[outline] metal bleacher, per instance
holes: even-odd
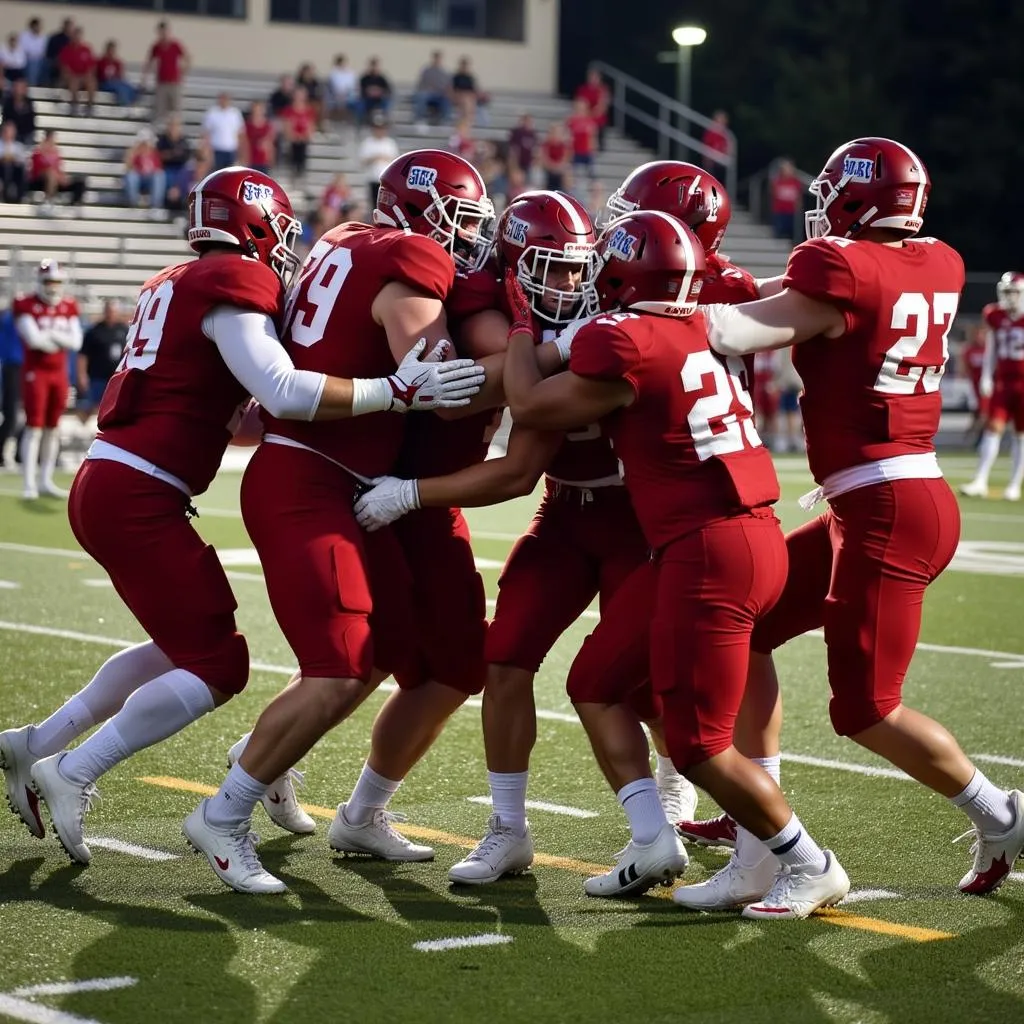
[[[133,304],[140,284],[151,274],[191,255],[183,240],[183,225],[161,213],[122,206],[123,157],[141,126],[150,124],[146,106],[116,107],[107,94],[99,93],[92,116],[71,117],[66,92],[54,89],[33,89],[38,129],[54,128],[69,173],[86,175],[88,184],[84,205],[76,210],[60,205],[46,217],[34,203],[0,205],[0,229],[9,258],[0,263],[0,306],[16,291],[30,286],[33,266],[46,255],[67,261],[75,291],[87,312],[96,312],[103,298],[114,297]],[[361,188],[362,173],[356,159],[358,140],[354,128],[343,126],[318,136],[311,145],[306,180],[298,187],[283,170],[279,175],[300,216],[310,210],[330,179],[342,170],[355,188]],[[243,75],[196,69],[188,78],[182,103],[187,135],[197,137],[202,117],[220,91],[228,91],[243,110],[252,99],[266,99],[275,87],[275,75],[256,72]],[[536,93],[503,91],[492,95],[489,126],[474,129],[478,139],[504,140],[521,113],[530,111],[541,134],[552,121],[565,119],[570,109],[566,99]],[[724,248],[731,258],[761,277],[781,271],[789,247],[772,238],[768,228],[755,222],[742,211],[734,211]],[[426,146],[446,147],[451,130],[450,126],[429,126],[424,130],[413,124],[409,85],[397,87],[391,114],[392,133],[403,150]],[[605,148],[596,162],[602,196],[612,189],[631,169],[653,156],[629,139],[609,129]]]

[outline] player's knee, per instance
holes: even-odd
[[[214,692],[214,701],[219,705],[242,691],[247,685],[249,674],[249,652],[246,639],[241,633],[235,632],[226,636],[204,660],[203,670],[195,672]]]
[[[901,705],[901,697],[898,692],[882,696],[872,696],[858,692],[846,693],[833,693],[829,706],[829,714],[835,732],[840,736],[853,737],[877,724],[886,718]]]

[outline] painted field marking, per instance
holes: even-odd
[[[973,760],[1002,765],[1016,767],[1024,767],[1024,760],[1000,755],[982,754],[971,754],[970,756]]]
[[[79,580],[81,584],[87,587],[100,589],[113,588],[113,582],[108,578],[83,578]]]
[[[574,807],[551,803],[543,801],[527,800],[525,804],[526,809],[537,810],[582,819],[589,819],[599,817],[598,813]],[[468,802],[488,806],[492,806],[492,798],[488,796],[472,796],[466,798]]]
[[[18,988],[9,993],[0,993],[0,1014],[30,1024],[103,1024],[100,1021],[32,1002],[30,997],[65,995],[88,991],[108,991],[133,986],[138,982],[135,977],[116,977],[92,979],[74,982],[45,983]]]
[[[7,994],[20,997],[47,996],[63,995],[89,991],[107,991],[130,987],[137,984],[138,979],[130,976],[120,976],[116,977],[99,978],[77,981],[46,983],[22,987],[13,990]]]
[[[178,855],[155,849],[126,842],[110,837],[103,837],[87,836],[87,844],[91,847],[96,847],[111,850],[111,851],[152,861],[165,861],[178,859]]]
[[[34,1003],[28,1000],[0,993],[0,1015],[29,1024],[103,1024],[93,1018],[87,1018]]]
[[[892,891],[881,889],[852,890],[843,901],[843,904],[881,900],[897,899],[902,898],[900,894]]]
[[[1019,882],[1024,882],[1024,872],[1011,872],[1008,876],[1008,880]]]
[[[0,579],[0,589],[12,590],[16,589],[20,589],[21,585],[20,583],[13,581]]]
[[[833,910],[816,914],[828,923],[920,941],[953,938],[953,934],[853,915],[841,910]],[[452,834],[443,831],[402,822],[394,824],[397,830],[409,836],[467,849],[475,849],[479,840]],[[559,856],[535,852],[533,864],[540,866],[556,868],[590,877],[608,872],[609,865],[597,864]],[[212,797],[217,791],[216,787],[174,777],[140,777],[141,782],[177,791],[183,791]],[[336,809],[316,805],[302,804],[303,809],[311,816],[331,820],[335,817]],[[652,895],[670,899],[672,890],[659,886]]]
[[[442,951],[474,947],[481,947],[508,944],[513,942],[513,936],[494,933],[486,934],[421,941],[413,943],[412,949],[425,952]]]

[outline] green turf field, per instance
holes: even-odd
[[[326,819],[356,780],[381,692],[307,757],[303,798],[321,820],[317,836],[287,837],[256,812],[264,863],[292,887],[285,896],[242,896],[226,890],[184,844],[179,825],[203,790],[223,777],[225,752],[288,677],[293,659],[273,620],[237,509],[238,473],[225,473],[200,503],[199,531],[226,554],[256,668],[246,693],[182,734],[120,766],[100,781],[104,799],[87,821],[87,835],[105,840],[87,870],[71,866],[53,836],[35,841],[6,811],[0,817],[0,1017],[39,1022],[408,1021],[677,1022],[861,1022],[1024,1021],[1024,873],[990,900],[960,896],[954,887],[969,862],[968,843],[951,844],[967,822],[943,800],[879,770],[881,762],[830,732],[821,639],[801,637],[777,656],[785,700],[783,785],[807,825],[842,858],[859,900],[808,922],[749,922],[733,914],[689,915],[658,894],[618,903],[589,900],[582,892],[583,876],[611,863],[628,836],[613,797],[605,788],[562,690],[566,669],[593,619],[582,619],[551,654],[538,681],[539,734],[529,797],[594,815],[530,811],[539,860],[531,874],[476,891],[453,891],[445,871],[482,832],[488,809],[470,800],[487,792],[477,705],[462,710],[392,804],[438,850],[435,863],[395,866],[331,855],[326,846]],[[1021,691],[1024,686],[1024,506],[965,500],[962,555],[929,593],[922,642],[905,690],[908,701],[948,723],[994,781],[1019,786],[1024,774]],[[0,728],[38,721],[87,680],[107,654],[142,635],[95,565],[77,552],[61,502],[21,503],[17,477],[0,475]],[[491,597],[500,563],[534,507],[533,499],[470,513]],[[805,518],[794,499],[811,485],[802,460],[781,458],[786,526]],[[723,852],[695,850],[686,881],[699,881],[724,863]],[[421,951],[418,942],[497,935],[490,946]],[[974,460],[966,455],[942,460],[954,484],[970,478]],[[72,992],[69,983],[108,979]]]

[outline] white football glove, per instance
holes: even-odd
[[[992,378],[986,377],[982,377],[979,382],[979,386],[978,388],[980,397],[985,398],[990,398],[994,392],[994,387]]]
[[[468,359],[443,360],[452,347],[448,340],[439,341],[429,354],[421,358],[427,339],[421,338],[400,362],[394,374],[385,378],[354,380],[353,416],[378,411],[405,412],[411,410],[428,410],[464,407],[478,393],[485,380],[485,369]]]
[[[595,314],[571,322],[561,331],[554,341],[563,362],[568,362],[571,354],[571,347],[574,339],[581,328],[587,325],[601,314]]]
[[[353,508],[359,525],[369,532],[373,532],[395,521],[410,511],[420,508],[418,483],[415,479],[409,480],[388,476],[383,476],[373,480],[373,488],[363,493]]]

